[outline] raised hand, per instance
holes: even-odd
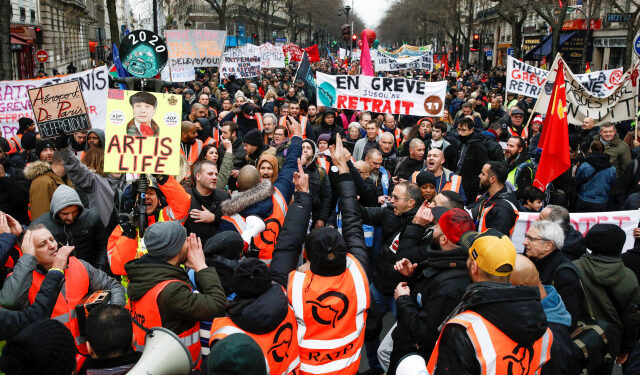
[[[22,249],[23,254],[28,254],[34,256],[35,256],[35,246],[33,242],[33,235],[32,231],[28,230],[27,230],[23,238],[21,246],[21,251]]]
[[[304,171],[301,159],[299,157],[297,160],[298,167],[298,171],[294,172],[293,176],[293,180],[295,187],[296,192],[309,192],[309,176]]]
[[[197,272],[207,267],[202,246],[201,240],[192,232],[187,238],[188,247],[187,258],[186,266],[193,269]]]
[[[67,267],[68,258],[75,248],[74,246],[64,246],[59,248],[55,256],[52,264],[52,268],[56,268],[62,270],[63,270]]]

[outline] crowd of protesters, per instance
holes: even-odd
[[[99,129],[42,140],[32,119],[21,118],[17,135],[0,141],[0,340],[7,340],[0,357],[0,370],[8,374],[124,374],[136,365],[144,349],[146,328],[161,326],[173,331],[188,349],[197,374],[355,374],[365,367],[368,374],[405,374],[408,361],[415,360],[431,374],[607,374],[620,364],[625,374],[640,374],[640,286],[640,247],[623,248],[628,236],[618,225],[595,224],[583,235],[570,223],[570,213],[640,209],[640,138],[634,139],[634,123],[599,123],[587,117],[581,126],[570,125],[571,167],[544,191],[532,186],[541,152],[538,146],[545,115],[532,112],[533,100],[504,92],[505,72],[470,70],[443,78],[442,72],[404,71],[388,75],[428,81],[448,80],[445,108],[442,117],[420,117],[318,107],[315,94],[290,68],[263,70],[262,76],[250,79],[221,78],[213,70],[199,70],[195,81],[164,88],[182,97],[181,166],[179,175],[130,176],[104,172],[105,133]],[[96,290],[108,295],[109,304],[100,304],[81,318],[76,310]],[[540,213],[521,239],[512,235],[521,212]],[[312,69],[332,74],[352,74],[358,66],[340,67],[324,59]],[[607,335],[599,347],[587,333],[597,327]],[[386,314],[392,314],[394,325],[387,333],[383,323]],[[524,252],[518,255],[514,244],[522,245]],[[640,240],[640,227],[632,235]]]

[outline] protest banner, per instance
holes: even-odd
[[[341,109],[345,109],[419,116],[441,116],[444,108],[446,81],[432,82],[420,81],[402,78],[390,78],[363,76],[329,75],[317,71],[316,76],[318,105]]]
[[[508,56],[507,65],[507,72],[506,91],[520,95],[537,98],[540,94],[545,84],[549,71],[532,66],[510,56]],[[594,96],[603,98],[610,95],[620,82],[623,75],[622,68],[614,69],[575,75],[575,78]]]
[[[79,82],[76,80],[54,85],[40,87],[28,90],[30,100],[39,132],[42,138],[51,138],[59,135],[70,134],[79,131],[85,131],[91,128],[83,96],[81,91]]]
[[[281,46],[277,46],[270,43],[267,43],[260,45],[261,61],[261,68],[285,68],[285,57],[284,52]]]
[[[403,59],[423,55],[425,52],[432,51],[431,45],[423,46],[413,46],[405,44],[393,51],[388,51],[380,47],[377,49],[391,57],[402,60]]]
[[[105,146],[104,171],[118,173],[143,173],[173,175],[178,175],[180,163],[180,145],[182,100],[181,96],[161,93],[127,91],[110,89],[107,107],[107,118],[105,136]]]
[[[375,70],[380,72],[383,71],[393,71],[413,69],[417,69],[431,71],[433,70],[433,51],[422,51],[422,55],[412,55],[402,56],[399,58],[395,58],[391,55],[383,51],[379,50],[374,54],[371,55],[374,60],[375,66]]]
[[[289,43],[287,44],[286,44],[282,47],[285,54],[289,55],[289,60],[292,61],[301,61],[304,50],[295,44],[293,43]]]
[[[168,54],[167,47],[163,39],[151,31],[145,30],[135,30],[125,36],[120,43],[119,52],[119,58],[125,70],[133,76],[141,78],[150,78],[160,73],[168,59]]]
[[[212,30],[166,30],[165,34],[167,42],[170,66],[215,67],[219,67],[224,50],[226,37],[226,31]]]
[[[592,226],[599,223],[615,224],[619,226],[626,232],[626,241],[623,250],[627,250],[632,248],[634,243],[633,233],[633,229],[637,227],[640,220],[640,210],[632,210],[628,211],[597,212],[591,213],[570,213],[570,223],[576,230],[585,235]],[[514,231],[511,237],[512,241],[519,253],[524,252],[524,247],[522,243],[525,235],[532,223],[538,219],[539,213],[526,213],[521,212],[515,226]]]
[[[624,73],[620,81],[613,89],[610,95],[603,97],[598,97],[591,94],[572,73],[569,67],[565,63],[564,68],[566,95],[566,111],[569,124],[580,125],[585,117],[593,118],[597,126],[604,122],[617,122],[635,119],[637,109],[638,71],[640,63],[636,62],[631,69]],[[544,89],[539,96],[533,111],[540,113],[546,113],[550,99],[553,85],[557,71],[556,66],[562,57],[558,55],[547,77]]]
[[[61,83],[75,80],[79,81],[80,86],[92,127],[105,130],[108,84],[108,70],[106,66],[67,75],[40,79],[11,81],[0,81],[0,133],[4,138],[9,139],[17,134],[18,126],[18,119],[22,117],[34,118],[28,93],[29,89]]]
[[[221,77],[227,79],[230,75],[234,75],[237,78],[249,78],[256,77],[261,75],[261,53],[259,47],[251,44],[246,44],[245,46],[237,48],[231,48],[224,53],[222,66],[220,70]]]

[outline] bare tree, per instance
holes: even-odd
[[[587,33],[583,44],[583,48],[581,64],[581,69],[586,69],[587,55],[590,45],[589,41],[591,41],[593,32],[591,28],[591,23],[592,19],[596,18],[600,11],[600,8],[604,0],[583,0],[583,12],[586,17],[587,27]]]
[[[640,3],[636,0],[609,0],[611,6],[619,12],[625,15],[626,19],[624,23],[627,30],[626,41],[627,47],[625,53],[624,67],[630,68],[632,60],[633,48],[633,41],[640,28]],[[629,3],[633,5],[635,9],[633,12],[628,12],[627,6]],[[628,18],[625,14],[629,13]]]
[[[106,0],[107,11],[108,13],[109,25],[111,37],[111,41],[118,47],[119,47],[120,38],[118,20],[116,8],[116,0]]]
[[[528,14],[529,5],[522,1],[514,0],[497,0],[497,5],[495,8],[497,14],[505,21],[511,25],[512,35],[513,56],[518,59],[522,58],[522,28]]]
[[[218,17],[218,28],[221,30],[226,30],[226,18],[227,4],[227,0],[205,0],[212,8],[216,13]]]
[[[0,0],[0,80],[8,80],[12,79],[12,66],[11,37],[10,26],[12,10],[10,0]]]
[[[545,21],[552,29],[552,58],[554,58],[559,49],[559,43],[563,25],[566,17],[568,5],[565,2],[565,6],[560,7],[557,1],[553,0],[533,0],[529,3],[534,9]]]

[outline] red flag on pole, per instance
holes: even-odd
[[[553,73],[555,67],[556,75],[553,90],[547,111],[541,136],[539,146],[542,150],[542,154],[533,185],[544,192],[548,184],[565,172],[571,166],[570,159],[570,152],[567,117],[565,112],[566,104],[566,94],[564,72],[564,61],[558,57],[557,60],[558,64],[553,65],[551,70]]]
[[[586,62],[585,73],[591,73],[591,71],[589,62]]]
[[[367,76],[374,76],[374,71],[371,59],[367,36],[364,30],[361,35],[362,43],[361,57],[360,61],[362,73],[362,75]]]
[[[309,60],[311,63],[315,62],[319,62],[320,60],[319,52],[317,44],[315,44],[311,46],[304,49],[307,52]]]
[[[459,57],[456,62],[455,70],[456,70],[457,75],[456,79],[457,78],[461,75],[461,73],[459,61]]]

